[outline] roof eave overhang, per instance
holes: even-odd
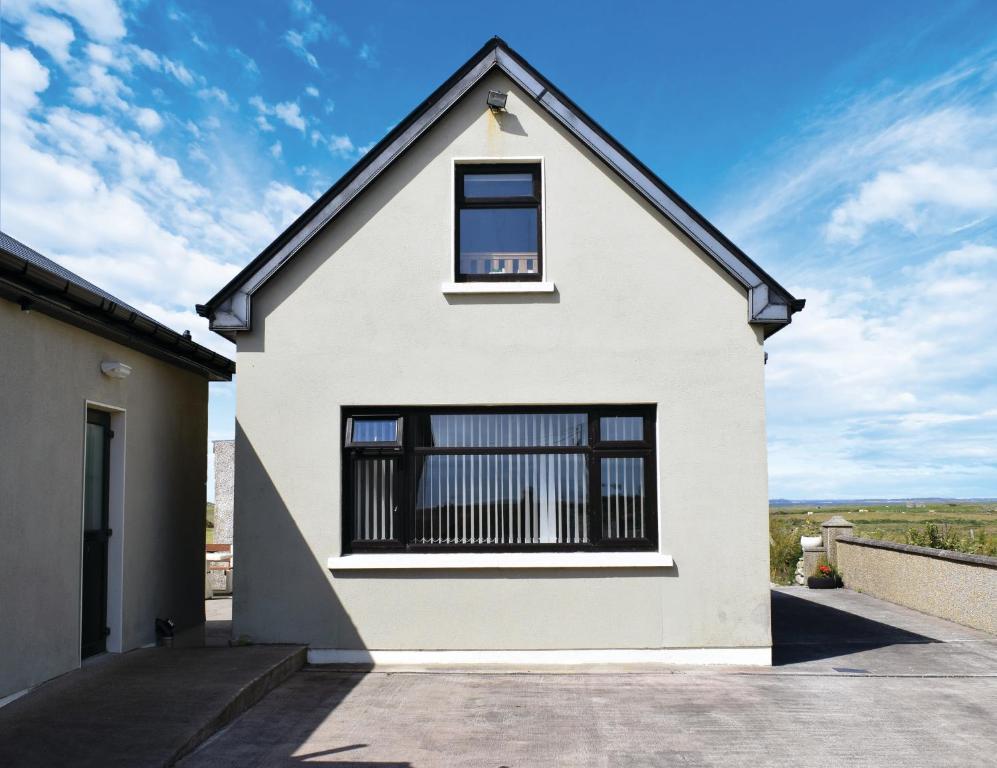
[[[28,262],[16,254],[0,249],[0,298],[19,303],[23,308],[39,312],[178,367],[200,375],[211,381],[230,381],[235,372],[235,363],[171,330],[80,286],[70,283]]]
[[[747,291],[749,323],[764,326],[766,338],[791,321],[792,315],[803,308],[803,300],[796,299],[760,268],[564,95],[497,37],[474,56],[363,159],[224,288],[205,305],[198,305],[197,312],[209,320],[210,328],[232,341],[238,332],[250,330],[252,295],[308,242],[492,69],[499,69],[639,193],[732,276]]]

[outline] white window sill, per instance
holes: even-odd
[[[672,556],[655,552],[516,552],[512,553],[409,553],[387,554],[354,554],[328,558],[327,567],[332,570],[477,569],[540,568],[546,569],[585,568],[669,568],[673,566]]]
[[[548,281],[536,282],[448,282],[441,285],[442,294],[520,294],[531,293],[552,294],[556,292],[555,283]]]

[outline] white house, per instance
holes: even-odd
[[[155,619],[170,618],[179,630],[204,622],[204,533],[208,382],[232,379],[234,363],[179,334],[0,231],[0,700],[80,666],[82,659],[103,652],[120,652],[156,642]]]
[[[198,312],[238,345],[234,634],[254,642],[307,642],[312,662],[456,663],[770,662],[764,344],[804,306],[502,41],[493,38]]]

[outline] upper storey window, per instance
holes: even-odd
[[[541,259],[540,164],[488,164],[484,165],[457,165],[456,170],[456,276],[458,281],[540,281],[542,272]]]

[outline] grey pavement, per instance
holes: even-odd
[[[120,655],[106,654],[86,662],[83,668],[54,679],[0,709],[0,764],[3,768],[27,766],[159,766],[171,764],[265,696],[304,664],[304,649],[292,646],[228,647],[230,601],[208,601],[205,630],[186,633],[173,648],[147,648]]]
[[[644,668],[622,672],[567,670],[525,673],[384,671],[358,672],[305,668],[180,764],[184,766],[294,766],[311,763],[361,767],[504,766],[660,766],[666,764],[780,766],[997,766],[997,638],[846,590],[816,591],[789,588],[772,591],[776,666],[769,668]]]

